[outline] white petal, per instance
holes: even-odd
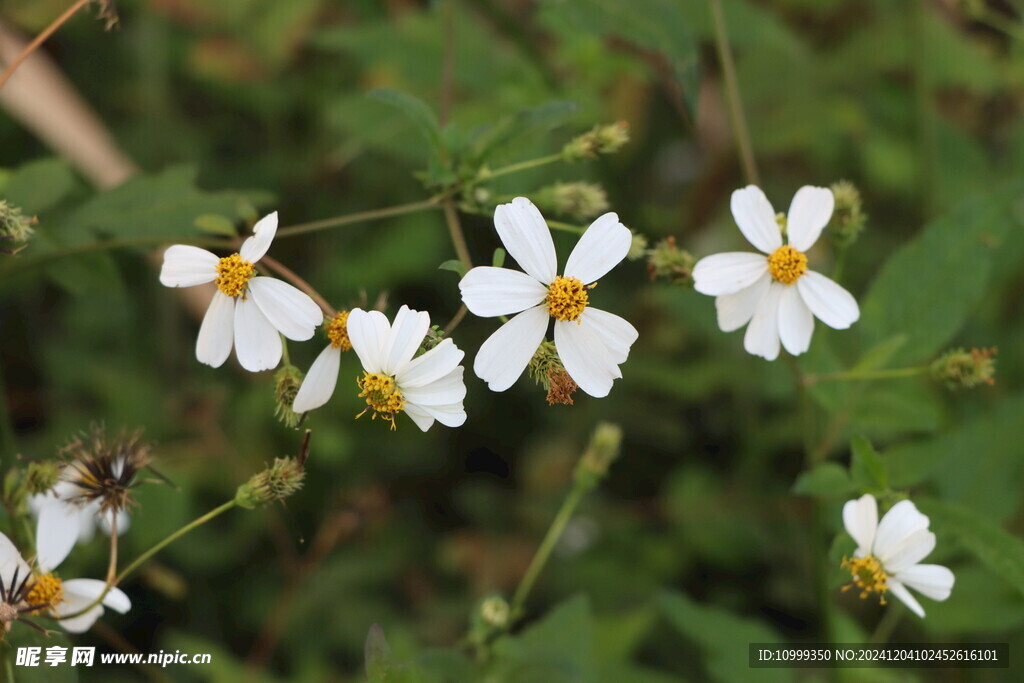
[[[109,514],[105,516],[100,516],[98,506],[93,510],[92,517],[94,525],[98,524],[105,534],[109,536],[112,528],[111,519],[116,518],[117,524],[117,532],[118,536],[124,535],[130,527],[130,515],[126,512],[122,510],[114,514]],[[86,542],[80,536],[79,542]]]
[[[891,547],[884,556],[880,553],[876,556],[887,573],[898,574],[921,561],[934,549],[936,541],[935,535],[926,529],[921,529],[906,537],[902,542]]]
[[[168,287],[188,287],[214,281],[217,276],[216,268],[219,262],[219,258],[211,252],[194,246],[184,245],[173,245],[164,252],[163,263],[160,274],[160,283]]]
[[[214,295],[200,327],[196,345],[196,357],[200,362],[215,368],[220,367],[229,356],[232,348],[234,336],[234,319],[235,299],[224,294],[218,290]]]
[[[24,577],[29,575],[31,571],[28,564],[24,560],[14,544],[6,535],[0,532],[0,581],[4,585],[5,590],[10,587],[16,571],[19,583]]]
[[[792,200],[786,219],[788,243],[799,251],[807,251],[813,246],[830,219],[834,209],[834,197],[831,189],[811,186],[804,186],[799,189]]]
[[[904,585],[890,577],[890,579],[887,583],[889,592],[894,595],[899,599],[921,618],[925,617],[925,613],[920,604],[907,589]]]
[[[255,263],[266,254],[274,238],[278,225],[278,213],[275,211],[259,220],[253,227],[253,235],[245,240],[240,249],[239,253],[243,260]]]
[[[768,271],[768,262],[766,257],[760,254],[745,252],[727,252],[705,257],[696,263],[693,270],[694,287],[697,292],[712,296],[718,296],[736,293],[752,285]]]
[[[445,339],[437,346],[411,361],[395,375],[396,381],[403,392],[425,386],[447,376],[461,362],[465,355],[463,351],[457,348],[451,339]]]
[[[79,538],[80,530],[80,511],[75,505],[61,502],[55,505],[46,505],[40,512],[36,529],[36,562],[42,573],[49,573],[59,566],[67,556]]]
[[[953,572],[944,566],[936,565],[914,565],[902,571],[895,577],[898,581],[932,599],[938,601],[944,601],[949,597],[955,581]]]
[[[425,312],[418,312],[403,305],[397,314],[391,327],[388,343],[382,355],[383,365],[383,371],[389,375],[394,375],[408,364],[421,344],[429,328],[429,314]]]
[[[594,282],[601,278],[626,257],[632,242],[632,233],[620,223],[616,214],[611,212],[598,217],[586,230],[569,256],[564,272],[567,277],[575,277],[585,284]]]
[[[744,336],[744,348],[753,355],[758,356],[770,361],[775,360],[778,356],[780,345],[778,315],[779,303],[784,285],[777,283],[771,283],[768,290],[760,302]]]
[[[878,522],[877,500],[871,494],[865,494],[861,498],[849,501],[844,504],[842,515],[845,529],[858,545],[857,556],[863,557],[871,554]]]
[[[236,354],[242,367],[251,372],[257,372],[275,368],[280,361],[282,354],[282,342],[278,332],[261,311],[259,307],[251,298],[238,300],[235,309],[234,330]]]
[[[503,268],[483,266],[471,269],[460,282],[459,286],[463,301],[468,309],[475,315],[485,317],[514,314],[539,304],[547,296],[547,288],[532,277],[524,273]]]
[[[766,293],[772,280],[770,275],[766,270],[754,284],[735,293],[716,297],[715,302],[719,327],[723,332],[730,332],[738,329],[748,323],[755,313],[759,304]]]
[[[593,330],[601,339],[615,364],[620,364],[626,362],[631,347],[638,337],[638,332],[629,322],[614,314],[598,309],[587,307],[581,315],[581,320]]]
[[[255,277],[248,282],[250,296],[273,326],[282,334],[290,340],[303,341],[311,339],[316,329],[324,320],[324,314],[311,297],[295,287],[283,281],[268,277]]]
[[[390,325],[386,317],[378,311],[365,311],[357,308],[351,310],[346,323],[346,329],[353,349],[359,358],[365,371],[372,373],[381,372],[384,364],[384,352],[388,343],[391,332]]]
[[[769,254],[782,245],[781,231],[775,219],[775,212],[771,204],[761,189],[753,185],[732,192],[731,201],[731,211],[738,226],[748,241],[755,247],[763,252]]]
[[[496,206],[494,217],[495,227],[506,250],[524,271],[542,283],[549,284],[553,281],[556,274],[556,257],[554,245],[549,229],[538,209],[525,197],[517,197],[510,203]]]
[[[92,579],[74,579],[63,582],[64,599],[56,608],[57,614],[74,614],[93,602],[104,592],[106,586],[103,581]],[[61,627],[70,632],[78,633],[87,631],[103,613],[103,608],[98,605],[84,614],[73,618],[60,620]],[[127,595],[118,588],[112,587],[103,599],[102,604],[121,613],[127,612],[131,607],[131,602]]]
[[[404,411],[424,433],[426,432],[435,421],[433,417],[420,408],[413,404],[406,404]]]
[[[98,619],[104,614],[103,606],[98,605],[73,618],[57,620],[60,626],[70,633],[83,633],[89,630]],[[71,614],[76,613],[90,604],[93,600],[86,600],[75,598],[71,599],[65,598],[59,607],[64,613]]]
[[[826,277],[814,271],[807,271],[796,281],[796,286],[805,302],[815,316],[828,326],[837,329],[846,329],[859,319],[860,311],[857,303],[853,296],[842,287]]]
[[[466,394],[466,389],[463,379],[464,369],[461,365],[453,370],[443,377],[424,386],[410,389],[400,386],[403,395],[409,403],[421,406],[438,406],[462,402]]]
[[[465,423],[466,418],[466,414],[461,401],[460,402],[446,405],[417,405],[414,407],[428,415],[442,424],[449,427],[458,427]]]
[[[292,410],[297,413],[303,413],[322,406],[331,398],[337,383],[340,365],[341,351],[329,344],[318,356],[310,367],[293,401]]]
[[[556,321],[554,332],[555,344],[560,358],[566,370],[582,391],[596,398],[607,396],[612,387],[614,379],[621,377],[617,364],[594,328],[582,319],[578,322],[570,321]]]
[[[538,306],[526,310],[513,317],[490,336],[481,346],[474,361],[474,373],[486,382],[492,391],[499,392],[507,390],[523,372],[545,336],[549,316],[544,306]]]
[[[886,557],[912,534],[928,527],[929,523],[928,517],[919,512],[914,504],[908,500],[904,500],[897,503],[884,515],[879,524],[873,546],[872,553],[881,560]]]
[[[779,335],[783,346],[793,356],[799,355],[806,351],[809,347],[814,327],[814,320],[810,309],[806,306],[797,289],[793,285],[783,286],[779,304]]]

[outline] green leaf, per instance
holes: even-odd
[[[459,275],[460,278],[465,276],[467,272],[466,266],[461,260],[455,259],[451,259],[443,262],[438,266],[438,269],[452,271]]]
[[[495,643],[494,652],[497,659],[494,670],[496,680],[510,680],[518,683],[550,681],[589,681],[594,679],[593,627],[589,599],[580,594],[555,608],[545,617],[516,636],[502,638]]]
[[[705,655],[705,662],[708,672],[713,679],[727,683],[742,683],[748,681],[792,681],[792,672],[782,669],[763,669],[753,670],[748,667],[748,644],[753,643],[784,643],[783,639],[771,628],[756,620],[737,616],[718,607],[698,604],[683,594],[672,592],[663,592],[656,600],[661,611],[681,634],[698,644]]]
[[[220,214],[210,214],[203,214],[195,218],[194,224],[199,230],[213,234],[233,238],[239,236],[233,221],[227,217]]]
[[[365,643],[364,652],[367,676],[369,683],[419,683],[425,679],[418,669],[410,664],[393,662],[390,649],[382,629],[379,625],[375,624],[370,627]]]
[[[835,498],[847,495],[856,489],[846,469],[836,463],[826,462],[817,465],[812,469],[800,474],[793,487],[793,491],[798,494],[828,498]]]
[[[1006,581],[1024,596],[1024,541],[1012,535],[987,516],[955,503],[930,499],[919,499],[916,504],[931,519],[931,529],[952,535],[986,567]]]
[[[859,435],[854,437],[851,444],[852,454],[850,472],[855,483],[862,488],[879,491],[885,491],[888,487],[888,475],[883,461],[880,455],[865,437]]]
[[[962,204],[946,216],[930,224],[914,239],[895,252],[886,262],[863,301],[860,329],[869,344],[879,344],[900,332],[907,334],[907,342],[892,358],[893,364],[919,362],[928,358],[947,345],[974,310],[984,291],[992,266],[993,254],[1010,230],[1021,230],[1022,217],[1017,209],[1024,190],[1024,184],[1018,181],[995,191],[977,197]],[[910,273],[913,277],[913,286],[907,286]]]
[[[476,163],[483,163],[490,154],[497,150],[508,147],[517,141],[532,136],[543,134],[569,121],[578,108],[575,103],[566,101],[557,101],[547,103],[535,108],[524,109],[502,119],[494,126],[478,130],[474,136],[471,154]]]
[[[12,173],[3,192],[3,198],[22,209],[23,213],[30,216],[43,213],[54,207],[78,187],[77,179],[67,162],[61,159],[47,158],[25,163]]]
[[[432,150],[439,153],[442,147],[440,126],[436,114],[424,101],[406,92],[386,88],[372,91],[367,96],[388,104],[398,109],[407,116],[420,132]]]

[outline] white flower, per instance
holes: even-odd
[[[935,547],[935,535],[928,530],[929,518],[918,511],[911,501],[905,499],[893,506],[879,522],[876,499],[871,495],[867,493],[859,499],[848,501],[843,507],[843,519],[846,530],[858,544],[853,560],[844,559],[843,566],[851,571],[852,583],[845,588],[853,587],[861,590],[860,597],[865,598],[871,593],[877,593],[884,605],[884,592],[890,591],[920,617],[925,615],[923,608],[909,591],[909,587],[936,601],[944,601],[949,597],[954,583],[954,575],[948,568],[939,565],[919,564]]]
[[[475,267],[459,282],[463,300],[468,309],[478,316],[491,317],[516,314],[485,341],[475,358],[474,371],[494,391],[503,391],[509,388],[523,372],[545,337],[549,318],[554,317],[554,343],[565,369],[581,390],[594,397],[604,397],[610,392],[614,379],[622,377],[618,366],[625,361],[638,333],[632,325],[616,315],[590,307],[588,294],[598,280],[626,257],[632,241],[631,232],[619,222],[616,213],[607,213],[596,219],[581,237],[568,259],[563,276],[556,276],[556,253],[549,229],[538,209],[526,198],[520,197],[495,209],[495,227],[506,250],[526,272],[493,267]]]
[[[51,541],[58,540],[71,543],[65,553],[70,551],[75,542],[86,543],[92,539],[98,524],[108,536],[111,529],[111,518],[100,515],[100,501],[92,501],[84,505],[70,500],[80,494],[80,489],[70,481],[66,481],[63,477],[75,471],[67,468],[61,479],[48,492],[31,496],[28,501],[30,510],[42,526],[50,527],[65,522],[78,527],[79,531],[77,537],[69,540],[66,536],[52,536],[46,540]],[[116,513],[117,517],[116,523],[118,536],[122,535],[129,528],[130,518],[126,511],[121,510]]]
[[[813,246],[830,219],[834,208],[834,197],[830,189],[810,186],[801,187],[793,198],[786,220],[788,245],[783,245],[782,233],[771,204],[759,188],[752,185],[732,193],[731,210],[742,233],[752,245],[767,255],[744,252],[729,252],[703,258],[694,267],[693,274],[695,291],[715,296],[719,327],[727,333],[749,323],[744,340],[744,347],[749,353],[770,360],[777,359],[780,343],[792,355],[799,355],[809,348],[815,317],[833,329],[846,329],[860,317],[859,307],[853,297],[843,288],[828,278],[807,268],[806,252]]]
[[[380,416],[395,428],[395,417],[404,411],[424,432],[436,421],[450,427],[460,427],[466,419],[463,403],[466,391],[463,379],[464,368],[460,364],[465,354],[449,339],[445,339],[433,348],[414,358],[429,329],[429,314],[402,306],[391,325],[379,311],[350,310],[346,322],[347,336],[364,369],[363,377],[358,379],[359,397],[364,398],[368,407],[362,412],[372,411],[372,418]],[[308,372],[293,404],[293,411],[302,412],[324,405],[331,396],[337,381],[340,350],[332,344],[321,353]]]
[[[189,287],[215,281],[218,287],[201,325],[196,346],[196,356],[199,361],[213,367],[220,367],[230,354],[233,344],[242,368],[254,372],[271,369],[277,366],[282,355],[282,344],[279,333],[292,340],[301,341],[310,339],[323,318],[321,310],[310,297],[291,285],[273,278],[256,276],[254,264],[266,254],[277,230],[277,211],[259,220],[253,228],[254,235],[245,240],[238,253],[221,258],[204,249],[186,245],[174,245],[166,250],[160,277],[161,283],[169,287]]]
[[[322,406],[329,400],[335,388],[340,365],[341,354],[352,348],[347,329],[347,324],[350,313],[342,310],[324,325],[330,343],[314,361],[293,400],[291,411],[300,414]]]

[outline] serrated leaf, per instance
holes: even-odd
[[[846,469],[836,463],[826,462],[817,465],[812,469],[800,474],[793,487],[793,493],[828,498],[836,498],[847,495],[854,491],[855,487]]]
[[[872,445],[865,437],[859,435],[853,438],[851,445],[852,454],[850,471],[854,482],[863,488],[885,491],[888,487],[888,475],[882,458]]]
[[[1006,531],[989,517],[959,504],[931,499],[918,499],[917,506],[930,517],[932,531],[951,534],[987,568],[1005,580],[1024,596],[1024,541]]]
[[[367,96],[388,104],[403,112],[420,132],[433,151],[440,152],[442,146],[440,126],[435,112],[422,100],[406,92],[386,88],[372,91]]]
[[[451,259],[443,262],[438,266],[438,269],[454,272],[459,275],[460,278],[465,276],[467,272],[466,266],[461,260],[455,259]]]

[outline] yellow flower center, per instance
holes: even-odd
[[[325,324],[325,328],[332,347],[347,351],[351,349],[351,343],[347,331],[347,322],[349,315],[349,311],[341,311],[336,314],[335,317]]]
[[[588,290],[593,288],[596,283],[586,287],[578,278],[557,276],[548,289],[548,294],[545,301],[547,310],[550,315],[560,321],[578,321],[579,317],[588,304]]]
[[[47,609],[51,609],[59,604],[63,599],[63,588],[61,580],[51,574],[47,574],[36,577],[34,584],[27,597],[27,601],[29,605],[47,605]]]
[[[356,380],[361,392],[358,397],[365,398],[368,407],[356,417],[360,417],[369,410],[373,410],[372,420],[381,415],[383,420],[391,422],[391,430],[396,430],[395,417],[403,408],[406,402],[397,386],[393,377],[384,374],[364,372],[363,378]]]
[[[216,268],[217,274],[216,284],[221,292],[228,296],[235,298],[240,296],[244,298],[247,282],[255,275],[255,268],[253,264],[243,259],[237,252],[229,256],[221,258]]]
[[[788,285],[792,284],[807,270],[807,255],[788,245],[779,247],[768,258],[769,272],[776,281]]]
[[[840,567],[850,570],[852,578],[851,582],[843,587],[844,591],[854,587],[860,590],[859,598],[864,599],[870,594],[874,593],[878,595],[880,604],[886,604],[884,595],[888,589],[887,582],[887,575],[880,563],[873,555],[862,558],[849,559],[844,557]]]

